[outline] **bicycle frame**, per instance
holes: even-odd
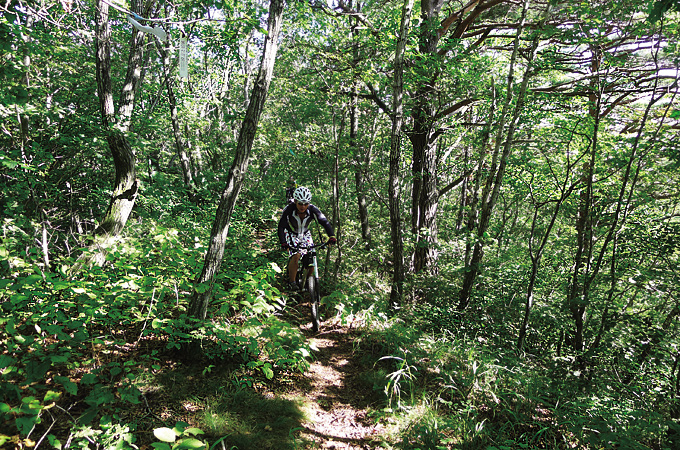
[[[292,245],[289,247],[293,250],[307,250],[307,253],[300,258],[300,262],[298,264],[298,275],[303,275],[304,270],[313,267],[313,273],[316,280],[320,279],[318,270],[317,255],[316,249],[320,250],[328,246],[330,241],[328,241],[322,244],[316,244],[309,246],[294,246]],[[312,260],[310,264],[310,257]]]
[[[301,280],[300,288],[305,289],[309,292],[312,312],[312,328],[315,333],[319,330],[320,321],[319,317],[320,297],[319,275],[316,250],[324,248],[330,244],[330,240],[322,244],[307,246],[290,246],[294,250],[307,250],[298,263],[298,267],[296,281]]]

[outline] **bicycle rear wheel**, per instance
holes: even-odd
[[[318,332],[320,324],[319,308],[320,304],[320,296],[318,280],[317,281],[313,275],[308,277],[307,285],[310,296],[311,309],[312,313],[312,328],[314,332]]]

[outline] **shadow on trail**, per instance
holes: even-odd
[[[231,449],[283,450],[300,448],[300,441],[296,437],[298,431],[302,429],[305,418],[302,401],[277,397],[270,394],[256,392],[250,387],[237,387],[233,371],[229,368],[213,369],[211,373],[203,375],[195,375],[197,367],[185,366],[159,375],[154,381],[152,391],[145,393],[150,412],[158,419],[164,419],[169,427],[174,426],[176,421],[182,420],[203,430],[206,434],[199,437],[208,442],[212,443],[223,437],[224,448]]]
[[[303,438],[312,441],[323,448],[359,449],[374,448],[379,438],[381,429],[368,416],[368,411],[382,402],[382,393],[366,374],[372,372],[372,366],[355,353],[354,342],[356,335],[344,328],[336,328],[326,322],[318,334],[310,335],[310,339],[318,349],[314,354],[315,358],[299,388],[307,399],[309,422],[304,425]]]

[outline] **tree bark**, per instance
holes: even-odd
[[[437,272],[438,253],[436,249],[437,235],[437,211],[438,207],[436,143],[437,135],[434,130],[435,120],[435,106],[432,99],[436,93],[434,85],[439,69],[433,75],[426,66],[420,69],[422,79],[430,79],[419,87],[415,96],[419,100],[412,111],[413,129],[409,136],[413,148],[412,167],[413,181],[412,194],[411,217],[412,232],[416,238],[416,245],[413,257],[413,268],[416,272],[427,270],[433,274]],[[440,36],[438,32],[439,14],[444,0],[422,0],[421,5],[421,20],[419,40],[419,52],[428,59],[438,58],[437,47]]]
[[[134,100],[140,78],[143,50],[142,41],[145,37],[135,29],[133,29],[130,45],[127,74],[119,103],[119,113],[116,117],[113,99],[111,73],[111,31],[109,23],[109,6],[101,0],[97,1],[96,54],[96,63],[98,95],[103,126],[109,148],[113,157],[115,172],[114,188],[108,209],[100,224],[95,231],[98,246],[107,239],[119,235],[126,223],[134,205],[139,189],[136,174],[136,159],[126,136],[129,127],[134,105]]]
[[[580,355],[584,351],[585,345],[584,341],[586,310],[589,302],[590,286],[593,279],[591,275],[592,265],[592,257],[594,241],[593,218],[592,212],[594,195],[593,191],[595,167],[597,158],[599,130],[601,117],[601,88],[598,75],[591,79],[588,112],[593,125],[592,137],[590,141],[589,154],[590,158],[584,163],[582,179],[583,188],[580,194],[576,222],[576,231],[577,243],[575,253],[573,270],[567,298],[567,305],[574,321],[574,334],[571,347]],[[591,45],[593,56],[591,67],[592,73],[598,73],[600,68],[602,53],[595,45]]]
[[[416,68],[418,78],[425,80],[414,94],[417,101],[412,113],[413,128],[409,136],[413,147],[412,168],[413,180],[411,214],[412,231],[416,237],[416,244],[413,256],[413,268],[416,272],[425,270],[432,274],[438,273],[438,262],[437,237],[438,233],[437,214],[439,202],[438,181],[437,141],[442,132],[436,128],[436,122],[442,117],[451,114],[462,106],[471,103],[472,99],[466,99],[437,114],[437,94],[436,83],[443,68],[438,67],[432,70],[427,67],[429,62],[441,60],[441,51],[438,47],[440,41],[448,32],[453,39],[458,39],[483,12],[504,1],[496,0],[485,2],[477,0],[470,1],[462,8],[450,14],[442,21],[439,16],[443,5],[443,0],[422,0],[421,5],[421,15],[419,39],[420,56],[428,64]],[[455,28],[451,29],[453,23],[458,23]]]
[[[165,83],[167,91],[176,152],[181,168],[185,187],[187,191],[190,201],[196,201],[196,187],[194,183],[190,157],[187,151],[186,140],[182,133],[178,117],[177,104],[171,73],[171,67],[169,55],[169,41],[163,45],[159,45],[158,47],[162,57],[163,63]]]
[[[403,296],[404,264],[401,215],[399,197],[401,141],[401,135],[403,123],[403,84],[404,56],[413,8],[414,0],[404,0],[399,35],[396,46],[394,62],[392,124],[390,150],[389,189],[388,187],[391,234],[391,238],[393,250],[394,270],[390,298],[390,305],[395,308],[399,306]]]
[[[520,21],[514,43],[507,80],[506,98],[498,125],[498,130],[495,140],[495,146],[490,169],[480,200],[480,214],[479,221],[476,225],[476,238],[470,261],[466,269],[462,286],[459,296],[458,310],[464,309],[469,305],[472,289],[477,276],[481,269],[481,264],[484,254],[484,236],[489,226],[492,213],[498,198],[511,148],[515,130],[522,110],[531,73],[532,62],[538,45],[538,35],[534,40],[529,54],[527,67],[524,73],[519,93],[507,131],[505,124],[513,100],[514,80],[514,67],[517,60],[521,34],[524,28],[529,1],[524,0]],[[500,151],[503,144],[502,154]]]
[[[352,85],[350,95],[350,127],[349,144],[352,156],[355,162],[355,184],[358,207],[359,223],[360,221],[362,240],[366,250],[371,249],[371,235],[369,221],[368,205],[366,197],[365,186],[365,181],[367,165],[370,161],[370,148],[365,149],[358,145],[358,137],[359,121],[360,115],[358,105],[358,87],[360,80],[360,74],[357,72],[356,67],[360,60],[359,53],[359,45],[356,39],[358,32],[358,18],[350,16],[351,30],[353,40],[352,45]],[[361,4],[358,4],[356,9],[359,13]],[[351,1],[348,6],[352,7]],[[363,152],[363,158],[360,157]]]
[[[205,257],[203,269],[196,281],[188,312],[189,316],[202,321],[207,317],[207,311],[212,292],[214,277],[221,267],[231,216],[248,168],[249,159],[259,120],[264,107],[272,78],[276,57],[284,7],[284,0],[271,0],[269,9],[268,28],[268,33],[265,39],[263,54],[259,71],[253,87],[248,106],[239,134],[234,160],[228,174],[226,186],[221,196],[211,232],[209,247]]]

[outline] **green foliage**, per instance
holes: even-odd
[[[291,301],[280,289],[282,256],[270,251],[288,177],[314,187],[314,203],[329,213],[337,200],[341,249],[323,267],[324,305],[341,325],[361,330],[356,353],[372,369],[358,376],[375,410],[370,413],[393,429],[390,441],[400,448],[516,449],[521,448],[676,448],[678,369],[678,181],[677,108],[667,95],[652,106],[643,124],[648,92],[672,94],[675,80],[665,69],[656,81],[652,67],[677,67],[678,1],[554,2],[532,3],[515,70],[526,67],[526,44],[535,36],[540,42],[499,196],[483,240],[485,252],[469,309],[459,312],[457,302],[471,250],[478,240],[475,230],[476,177],[488,175],[501,106],[507,97],[508,50],[520,9],[505,1],[474,17],[473,28],[455,38],[444,31],[433,52],[424,48],[424,40],[457,5],[411,29],[406,50],[405,99],[406,134],[402,140],[401,173],[411,175],[414,106],[432,110],[425,124],[430,136],[436,135],[436,229],[421,231],[437,237],[438,271],[407,275],[406,300],[396,312],[387,308],[393,266],[388,205],[390,113],[375,105],[391,102],[392,62],[401,6],[391,2],[362,3],[360,14],[327,15],[301,1],[288,5],[276,76],[256,136],[248,174],[234,211],[221,272],[216,276],[208,321],[197,323],[186,315],[187,295],[210,287],[193,283],[201,269],[218,195],[223,189],[263,40],[260,29],[267,5],[249,2],[184,2],[172,11],[171,40],[181,28],[190,38],[190,81],[174,83],[181,137],[190,153],[198,195],[189,203],[176,153],[164,79],[153,44],[148,45],[129,138],[137,160],[140,193],[124,234],[105,250],[105,265],[73,271],[106,209],[115,172],[101,126],[95,80],[92,3],[47,1],[39,12],[10,3],[0,16],[0,236],[0,446],[26,446],[39,439],[55,448],[128,448],[143,447],[188,448],[224,443],[239,448],[299,448],[298,431],[305,419],[297,402],[262,396],[263,386],[274,389],[305,372],[313,355],[307,337],[291,319]],[[130,27],[117,11],[112,11],[112,83],[122,91]],[[410,196],[417,175],[400,179],[402,236],[408,256],[415,249]],[[515,349],[527,302],[527,288],[538,243],[548,233],[535,281],[525,344],[520,354]],[[363,173],[372,244],[362,243],[354,177]],[[575,318],[567,301],[585,305],[584,349],[574,349]],[[349,140],[349,94],[357,87],[358,140]],[[187,343],[197,343],[202,353],[196,362],[183,361],[180,352]],[[592,197],[585,234],[576,229],[586,196]],[[575,268],[576,247],[588,239],[583,267]],[[570,300],[569,287],[588,285],[584,296]],[[155,403],[169,406],[161,415],[147,414]],[[461,100],[472,102],[451,114],[447,109]],[[463,175],[459,185],[446,193],[442,189]],[[543,28],[536,25],[545,13],[548,20]],[[449,28],[465,23],[470,11]]]
[[[0,320],[2,327],[2,345],[0,385],[1,421],[22,436],[29,436],[34,428],[43,426],[45,411],[66,401],[78,404],[78,413],[69,419],[82,440],[94,435],[99,443],[116,438],[128,443],[123,432],[92,427],[94,419],[143,402],[143,388],[148,375],[161,367],[159,363],[165,355],[197,337],[203,339],[207,357],[213,360],[238,360],[254,374],[261,374],[263,380],[271,380],[281,371],[304,370],[310,355],[309,347],[298,329],[276,317],[286,304],[271,283],[280,270],[273,265],[259,266],[254,251],[233,252],[218,283],[213,308],[225,319],[206,323],[193,334],[186,334],[185,297],[191,288],[190,280],[199,269],[201,245],[192,238],[183,238],[176,229],[163,227],[150,220],[148,225],[137,230],[138,234],[108,251],[104,268],[90,267],[75,279],[65,276],[69,261],[63,260],[61,273],[42,272],[38,267],[29,265],[21,272],[2,280],[0,296],[3,310],[12,313]],[[125,354],[146,343],[156,342],[148,352],[135,352],[134,359]],[[244,242],[245,236],[237,236],[234,241]]]
[[[661,19],[667,12],[675,10],[680,10],[680,1],[676,0],[655,0],[651,6],[650,5],[648,20],[652,23],[654,23]]]
[[[163,427],[154,429],[153,434],[160,442],[153,443],[152,447],[159,450],[180,450],[203,449],[210,447],[201,440],[195,437],[204,434],[202,430],[194,427],[189,427],[188,423],[179,422],[172,428]]]

